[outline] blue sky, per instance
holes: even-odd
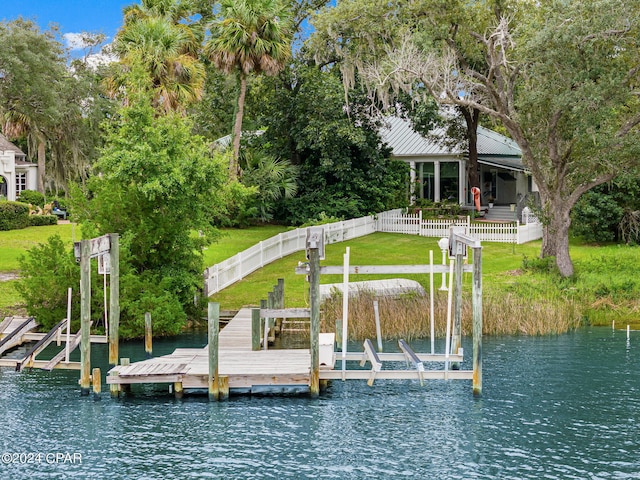
[[[61,33],[69,38],[73,38],[69,34],[84,32],[102,33],[106,35],[109,42],[122,24],[122,13],[123,7],[140,2],[136,0],[0,0],[0,20],[12,20],[20,16],[35,20],[42,29],[47,29],[50,23],[54,23],[58,25]]]

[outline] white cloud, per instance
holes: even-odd
[[[87,47],[88,45],[86,34],[82,33],[66,33],[62,36],[65,40],[67,46],[72,50],[81,50]]]
[[[116,56],[110,53],[108,53],[103,50],[99,53],[90,55],[86,57],[86,63],[90,66],[94,68],[102,65],[106,65],[119,59]]]

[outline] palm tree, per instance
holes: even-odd
[[[211,35],[205,47],[205,53],[215,66],[227,74],[238,73],[240,89],[237,101],[237,110],[233,132],[233,154],[230,161],[230,176],[233,180],[240,174],[238,162],[247,79],[250,74],[258,74],[275,75],[283,69],[287,60],[291,57],[291,43],[292,33],[288,10],[279,0],[222,0],[220,7],[220,16],[210,25]]]
[[[150,84],[153,94],[154,106],[166,112],[173,111],[185,111],[187,105],[201,98],[205,75],[204,68],[198,58],[198,53],[202,40],[202,33],[195,24],[185,23],[191,13],[190,2],[177,2],[173,0],[144,0],[141,5],[133,5],[125,9],[125,23],[117,35],[114,44],[114,51],[120,55],[120,62],[106,84],[112,96],[116,97],[124,92],[125,99],[134,90],[140,87],[132,83],[131,73],[135,66],[141,66],[146,75],[146,83]]]

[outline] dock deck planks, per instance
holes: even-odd
[[[236,315],[219,333],[219,352],[218,371],[220,376],[227,376],[229,380],[229,388],[250,388],[257,385],[309,385],[311,357],[309,349],[283,350],[263,350],[253,351],[251,347],[251,309],[246,308],[240,310]],[[166,383],[181,382],[184,388],[206,388],[208,384],[209,365],[208,346],[201,348],[177,348],[173,353],[124,366],[113,367],[106,380],[110,384],[155,383]]]

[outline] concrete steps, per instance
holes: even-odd
[[[494,205],[494,207],[489,209],[485,215],[484,219],[493,221],[514,222],[514,212],[511,211],[510,206],[504,206]]]

